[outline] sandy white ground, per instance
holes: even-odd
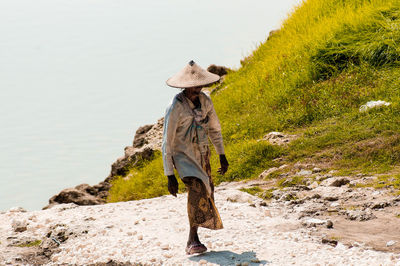
[[[61,252],[52,254],[50,265],[62,263],[84,265],[97,262],[106,262],[110,260],[121,262],[142,263],[150,265],[196,265],[200,264],[217,265],[235,265],[242,263],[252,265],[381,265],[400,265],[399,255],[374,251],[361,247],[348,248],[340,244],[335,247],[321,243],[321,239],[311,237],[307,228],[298,227],[299,221],[289,215],[282,215],[283,208],[273,204],[263,207],[258,204],[261,200],[248,194],[229,187],[219,187],[216,192],[216,204],[220,212],[224,225],[224,230],[213,231],[201,228],[199,232],[200,238],[210,251],[200,256],[186,256],[184,250],[188,233],[188,223],[186,209],[186,194],[182,194],[177,197],[167,196],[144,200],[93,206],[60,205],[48,210],[27,212],[4,212],[0,214],[0,261],[11,262],[13,253],[5,253],[7,242],[7,237],[13,236],[45,239],[51,227],[58,225],[75,233],[59,246]],[[11,220],[28,222],[27,231],[18,233],[13,232]]]

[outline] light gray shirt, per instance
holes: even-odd
[[[174,165],[177,170],[180,177],[193,176],[197,177],[203,181],[209,193],[211,193],[211,189],[208,176],[201,166],[201,153],[206,151],[208,147],[208,137],[211,141],[216,149],[217,154],[225,154],[224,149],[220,123],[214,108],[211,98],[203,92],[200,92],[199,97],[201,105],[201,109],[196,109],[193,103],[181,92],[175,96],[171,103],[166,110],[163,135],[162,151],[164,170],[164,175],[174,175]]]

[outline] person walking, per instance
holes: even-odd
[[[201,91],[203,87],[218,81],[220,77],[203,69],[192,60],[182,70],[170,78],[166,82],[169,86],[183,89],[174,98],[166,110],[163,133],[162,150],[164,173],[168,178],[168,191],[176,197],[178,190],[178,183],[174,173],[174,167],[188,190],[188,198],[187,207],[190,229],[187,245],[185,250],[188,255],[206,252],[207,248],[200,241],[198,235],[198,226],[214,230],[223,229],[223,224],[214,201],[214,186],[211,174],[209,140],[210,139],[219,157],[221,166],[217,172],[223,175],[227,171],[229,165],[225,155],[220,123],[216,113],[211,99],[208,95]]]

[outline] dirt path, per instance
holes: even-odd
[[[214,231],[200,228],[199,235],[210,251],[200,256],[186,256],[184,250],[188,229],[186,209],[186,194],[180,195],[176,198],[169,196],[145,200],[93,206],[78,206],[71,204],[59,205],[45,211],[21,212],[17,210],[0,213],[0,265],[23,264],[29,261],[33,264],[35,260],[52,265],[58,264],[87,265],[111,262],[121,265],[140,263],[147,265],[240,265],[293,265],[400,265],[400,255],[394,253],[374,251],[360,245],[349,248],[339,242],[335,247],[327,244],[322,244],[320,235],[315,234],[315,227],[304,227],[304,220],[299,220],[288,203],[276,201],[265,204],[261,199],[237,190],[231,184],[216,188],[216,204],[220,212],[224,225],[224,230]],[[33,247],[17,247],[28,243],[33,243]]]

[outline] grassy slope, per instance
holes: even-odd
[[[400,158],[400,46],[400,4],[393,0],[307,0],[290,15],[278,32],[254,51],[252,55],[244,59],[241,68],[229,74],[220,88],[213,93],[212,97],[222,125],[227,156],[231,165],[229,172],[223,177],[215,173],[218,166],[217,158],[213,155],[212,164],[216,183],[255,177],[265,169],[285,163],[290,165],[298,161],[322,164],[326,167],[340,169],[342,173],[366,172],[370,173],[395,171]],[[134,178],[121,178],[115,181],[110,193],[109,202],[158,196],[166,193],[166,179],[163,175],[161,158],[159,153],[154,160],[139,168],[132,169],[129,176]],[[270,131],[282,131],[296,134],[301,137],[285,148],[273,146],[257,140]],[[359,113],[359,107],[370,100],[383,100],[393,103],[388,107],[380,108],[363,113]],[[281,158],[279,163],[272,159]]]

